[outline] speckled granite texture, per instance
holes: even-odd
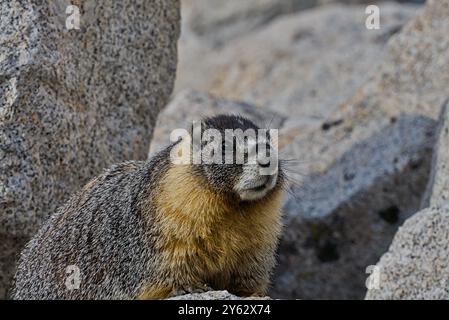
[[[176,69],[180,17],[178,0],[73,1],[81,10],[81,30],[66,30],[65,11],[70,1],[9,0],[0,2],[0,299],[5,297],[12,277],[14,264],[22,246],[46,218],[73,192],[106,167],[114,163],[129,159],[145,159],[157,114],[166,103],[172,90]]]

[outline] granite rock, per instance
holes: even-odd
[[[449,300],[449,257],[447,247],[447,242],[449,238],[449,206],[431,207],[424,209],[406,221],[396,234],[388,252],[383,255],[376,267],[376,272],[370,277],[378,277],[371,280],[378,285],[371,287],[366,296],[366,300],[389,300],[394,299],[417,300]]]
[[[447,248],[447,242],[449,238],[449,223],[448,178],[447,165],[448,161],[449,123],[448,102],[446,102],[440,120],[438,142],[435,146],[431,177],[429,183],[425,203],[431,206],[415,214],[412,218],[408,219],[398,231],[387,253],[382,256],[376,267],[375,272],[370,276],[370,280],[373,285],[367,293],[366,300],[390,299],[445,300],[449,299],[449,256]]]
[[[289,147],[307,153],[308,163],[315,162],[315,169],[303,165],[294,169],[302,171],[303,177],[299,176],[284,206],[284,234],[280,244],[278,265],[273,280],[273,287],[269,294],[274,298],[333,299],[362,299],[366,290],[365,284],[367,267],[374,264],[387,249],[399,225],[419,209],[429,174],[435,121],[423,116],[404,115],[393,122],[383,121],[370,126],[377,126],[369,137],[365,138],[349,133],[340,142],[331,138],[333,132],[321,132],[328,140],[325,146],[315,147],[313,135],[297,138]],[[346,149],[346,144],[350,144],[350,148]]]
[[[438,135],[438,142],[435,144],[433,152],[432,171],[428,183],[426,193],[422,201],[422,209],[431,206],[445,205],[449,200],[449,181],[447,173],[447,167],[449,163],[449,147],[448,143],[449,139],[449,93],[448,98],[443,105],[439,119],[439,124],[437,129]]]
[[[295,13],[310,8],[337,3],[349,5],[362,4],[368,5],[373,4],[373,0],[247,0],[243,1],[239,0],[182,0],[183,31],[189,32],[204,40],[213,46],[220,46],[232,39],[237,38],[263,26],[278,18],[282,18],[282,16]],[[426,0],[395,0],[398,2],[422,3]]]
[[[261,300],[268,300],[270,297],[239,297],[232,294],[225,290],[221,291],[207,291],[203,293],[192,293],[178,296],[167,299],[170,300],[256,300],[254,299]]]
[[[304,207],[301,197],[310,188],[310,183],[302,183],[300,187],[305,189],[291,204],[287,203],[287,215],[290,219],[280,253],[280,268],[274,280],[275,288],[269,295],[273,297],[283,296],[308,298],[362,298],[366,291],[365,284],[366,268],[375,264],[391,243],[395,231],[406,218],[421,209],[421,198],[425,195],[426,185],[430,175],[432,148],[435,142],[435,130],[439,113],[447,97],[447,85],[449,78],[449,37],[447,32],[449,25],[449,1],[428,1],[424,9],[389,41],[383,60],[370,77],[350,98],[333,110],[322,124],[323,134],[316,130],[304,139],[291,138],[293,142],[287,147],[292,158],[304,158],[308,164],[313,161],[314,172],[319,176],[332,174],[333,168],[341,163],[348,163],[349,174],[339,168],[342,185],[333,189],[326,184],[333,180],[324,180],[324,195],[343,200],[339,201],[328,199],[316,201],[315,206]],[[312,260],[304,259],[302,246],[309,245],[312,250],[316,250],[317,244],[324,252],[325,261],[320,265],[318,255]],[[304,241],[300,226],[311,216],[314,223],[309,232],[312,241]],[[375,149],[362,151],[356,147],[358,143],[370,143],[376,141],[379,145]],[[299,137],[300,128],[292,123],[291,136]],[[357,160],[352,166],[346,159],[348,153]],[[411,141],[407,135],[419,135],[418,139]],[[367,179],[356,180],[360,174],[366,175]],[[370,219],[376,218],[377,222],[365,223]],[[367,174],[371,169],[375,175]],[[314,241],[316,232],[320,236]],[[409,144],[407,150],[401,148]],[[372,154],[367,159],[365,153]],[[301,147],[305,142],[308,148]],[[321,154],[314,150],[322,150]],[[323,206],[329,208],[323,211]]]
[[[335,4],[315,8],[281,16],[255,29],[245,33],[219,47],[214,47],[185,27],[179,45],[179,69],[175,91],[190,88],[230,99],[243,101],[268,108],[275,112],[287,115],[293,114],[313,120],[322,119],[352,96],[362,83],[368,79],[382,60],[385,50],[385,46],[390,37],[399,31],[406,22],[414,16],[418,7],[414,5],[401,5],[389,2],[379,4],[382,16],[382,25],[380,30],[368,30],[365,26],[365,6],[350,6]]]
[[[317,4],[319,0],[229,0],[225,1],[219,0],[182,0],[182,11],[184,28],[192,32],[197,36],[202,38],[214,46],[218,46],[233,38],[238,37],[243,34],[259,27],[282,15],[309,8]]]
[[[5,297],[17,255],[25,241],[34,233],[45,219],[76,190],[104,168],[114,163],[130,159],[145,159],[152,131],[158,112],[166,103],[172,90],[177,65],[177,42],[180,26],[179,4],[177,0],[125,1],[99,3],[93,0],[75,1],[80,10],[80,29],[67,30],[66,25],[66,9],[70,1],[11,0],[0,3],[0,243],[0,298]]]

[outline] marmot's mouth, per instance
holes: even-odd
[[[246,191],[261,191],[265,189],[267,187],[271,180],[269,176],[262,176],[264,177],[259,177],[256,182],[251,182],[247,187],[242,190]]]
[[[272,189],[273,189],[276,183],[276,176],[266,176],[266,178],[259,182],[259,181],[252,186],[249,186],[237,192],[242,200],[255,200],[259,199],[263,197]]]
[[[253,191],[258,192],[262,191],[267,187],[267,183],[265,183],[259,186],[247,189],[249,191]]]

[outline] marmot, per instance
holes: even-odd
[[[92,180],[46,221],[35,237],[27,244],[21,255],[12,291],[14,299],[162,299],[181,293],[209,288],[216,290],[226,290],[240,296],[265,296],[275,259],[275,254],[281,230],[281,202],[285,178],[279,163],[276,174],[261,176],[252,164],[200,164],[174,165],[170,159],[170,151],[181,142],[177,141],[146,162],[127,162],[115,165]],[[227,129],[259,129],[253,122],[240,116],[223,115],[201,120],[202,130],[212,128],[223,132]],[[67,287],[67,280],[75,266],[79,272],[79,287]]]

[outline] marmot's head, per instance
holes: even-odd
[[[275,189],[281,187],[283,182],[283,176],[277,156],[277,136],[270,135],[271,131],[257,127],[253,122],[241,116],[229,115],[221,115],[204,119],[201,123],[201,130],[196,131],[201,133],[201,163],[193,163],[194,170],[204,177],[211,187],[221,194],[232,195],[243,201],[253,201],[261,199]],[[191,134],[195,142],[195,128]]]

